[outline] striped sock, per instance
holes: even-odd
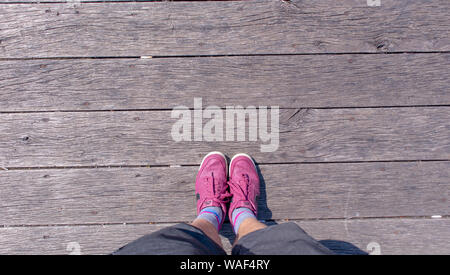
[[[232,223],[235,234],[237,234],[240,225],[245,219],[250,218],[255,218],[256,220],[256,217],[253,212],[253,211],[248,208],[241,207],[243,208],[238,208],[233,211],[232,214]]]
[[[221,208],[219,207],[206,207],[201,210],[197,218],[206,220],[213,224],[218,230],[220,229],[219,227],[223,217],[223,212]]]

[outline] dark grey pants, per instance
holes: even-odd
[[[140,254],[163,255],[226,255],[226,252],[199,229],[187,224],[176,224],[140,238],[126,245],[112,254],[117,255],[136,255]],[[312,238],[295,223],[283,223],[255,231],[244,236],[236,243],[232,250],[232,255],[290,255],[333,254],[331,251]]]

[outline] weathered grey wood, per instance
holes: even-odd
[[[448,51],[450,47],[448,31],[450,1],[444,0],[421,0],[407,1],[385,0],[380,7],[368,7],[366,1],[353,0],[339,1],[330,0],[312,1],[301,1],[255,0],[232,2],[223,1],[201,2],[108,3],[85,3],[81,5],[51,4],[37,4],[2,5],[0,20],[0,58],[38,57],[101,56],[138,56],[255,54],[302,53],[434,51]]]
[[[71,0],[44,0],[46,1],[40,0],[0,0],[0,4],[21,3],[28,3],[45,4],[55,2],[62,5],[75,6],[75,7],[86,3],[99,2],[104,3],[120,1],[121,2],[161,2],[161,0]],[[238,0],[219,0],[222,1],[240,1]],[[174,1],[184,1],[182,0],[171,0]],[[208,0],[198,0],[201,1],[210,1]]]
[[[0,166],[5,167],[87,166],[108,165],[162,165],[199,164],[204,155],[211,151],[219,150],[231,156],[236,153],[246,152],[252,155],[259,163],[361,161],[404,160],[450,160],[450,107],[414,108],[373,108],[280,110],[280,141],[278,150],[272,153],[261,152],[262,141],[247,141],[234,141],[209,142],[201,141],[173,141],[171,133],[173,125],[179,119],[172,119],[170,111],[94,112],[32,113],[0,114]]]
[[[142,236],[156,231],[172,224],[143,224],[139,225],[93,225],[71,226],[18,227],[0,228],[0,243],[2,246],[0,249],[0,254],[67,254],[79,252],[79,254],[108,254],[116,250],[126,244]],[[79,245],[79,250],[74,251],[77,247],[77,242]]]
[[[334,240],[347,242],[356,246],[362,251],[371,252],[374,244],[379,244],[381,254],[450,254],[450,232],[448,229],[450,222],[448,219],[369,219],[367,220],[354,220],[304,221],[298,223],[304,230],[323,244],[327,246],[336,248],[335,252],[345,254],[349,248],[345,244],[333,243],[329,241],[324,242],[324,240]]]
[[[198,167],[117,168],[20,170],[0,171],[1,194],[0,209],[0,225],[27,225],[144,222],[167,222],[192,221],[195,217],[194,182]],[[263,181],[261,198],[259,204],[259,219],[306,219],[329,218],[382,217],[450,215],[449,194],[450,162],[363,163],[264,165],[260,166]]]
[[[170,109],[179,105],[193,107],[193,97],[201,97],[205,106],[212,105],[223,107],[238,105],[248,106],[275,105],[282,107],[350,107],[373,106],[441,105],[450,104],[449,84],[450,54],[358,55],[292,56],[256,56],[196,58],[140,59],[47,60],[7,61],[1,63],[0,72],[0,111],[86,110],[143,109]]]
[[[306,232],[337,253],[341,254],[354,253],[359,249],[359,253],[370,252],[373,244],[379,244],[381,254],[450,254],[449,229],[450,224],[449,219],[370,219],[368,220],[347,220],[305,221],[297,222]],[[67,254],[74,252],[72,247],[78,247],[75,243],[79,244],[80,254],[108,254],[133,240],[172,224],[138,224],[136,225],[114,225],[31,227],[0,228],[0,254]],[[227,253],[231,253],[231,246],[230,239],[233,240],[233,233],[229,224],[225,224],[221,234],[222,242]]]

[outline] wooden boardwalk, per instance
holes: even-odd
[[[423,254],[450,254],[450,15],[449,0],[380,0],[381,6],[367,6],[376,1],[354,0],[283,1],[279,0],[142,2],[112,1],[63,2],[49,0],[42,4],[32,0],[2,0],[0,4],[0,254],[100,254],[109,253],[140,236],[178,222],[189,222],[195,217],[194,182],[198,165],[205,153],[218,150],[230,156],[241,151],[251,154],[258,163],[263,182],[259,218],[270,224],[294,221],[322,243],[340,253]],[[194,98],[201,98],[204,106],[280,106],[280,144],[275,152],[261,152],[259,141],[175,142],[171,136],[173,108],[180,105],[194,108]],[[227,223],[222,233],[228,252],[234,236]]]

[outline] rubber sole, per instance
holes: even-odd
[[[252,158],[252,156],[251,158],[248,154],[242,153],[238,153],[240,154],[236,154],[235,157],[234,155],[230,162],[230,167],[232,166],[233,160],[234,160],[238,157],[243,156],[249,158],[252,162],[256,170],[256,165]]]
[[[226,156],[222,153],[217,151],[213,151],[213,152],[208,153],[203,159],[200,165],[198,170],[200,170],[203,164],[207,157],[211,156],[212,155],[216,154],[220,155],[224,158],[226,166],[226,174],[228,177],[228,165]]]

